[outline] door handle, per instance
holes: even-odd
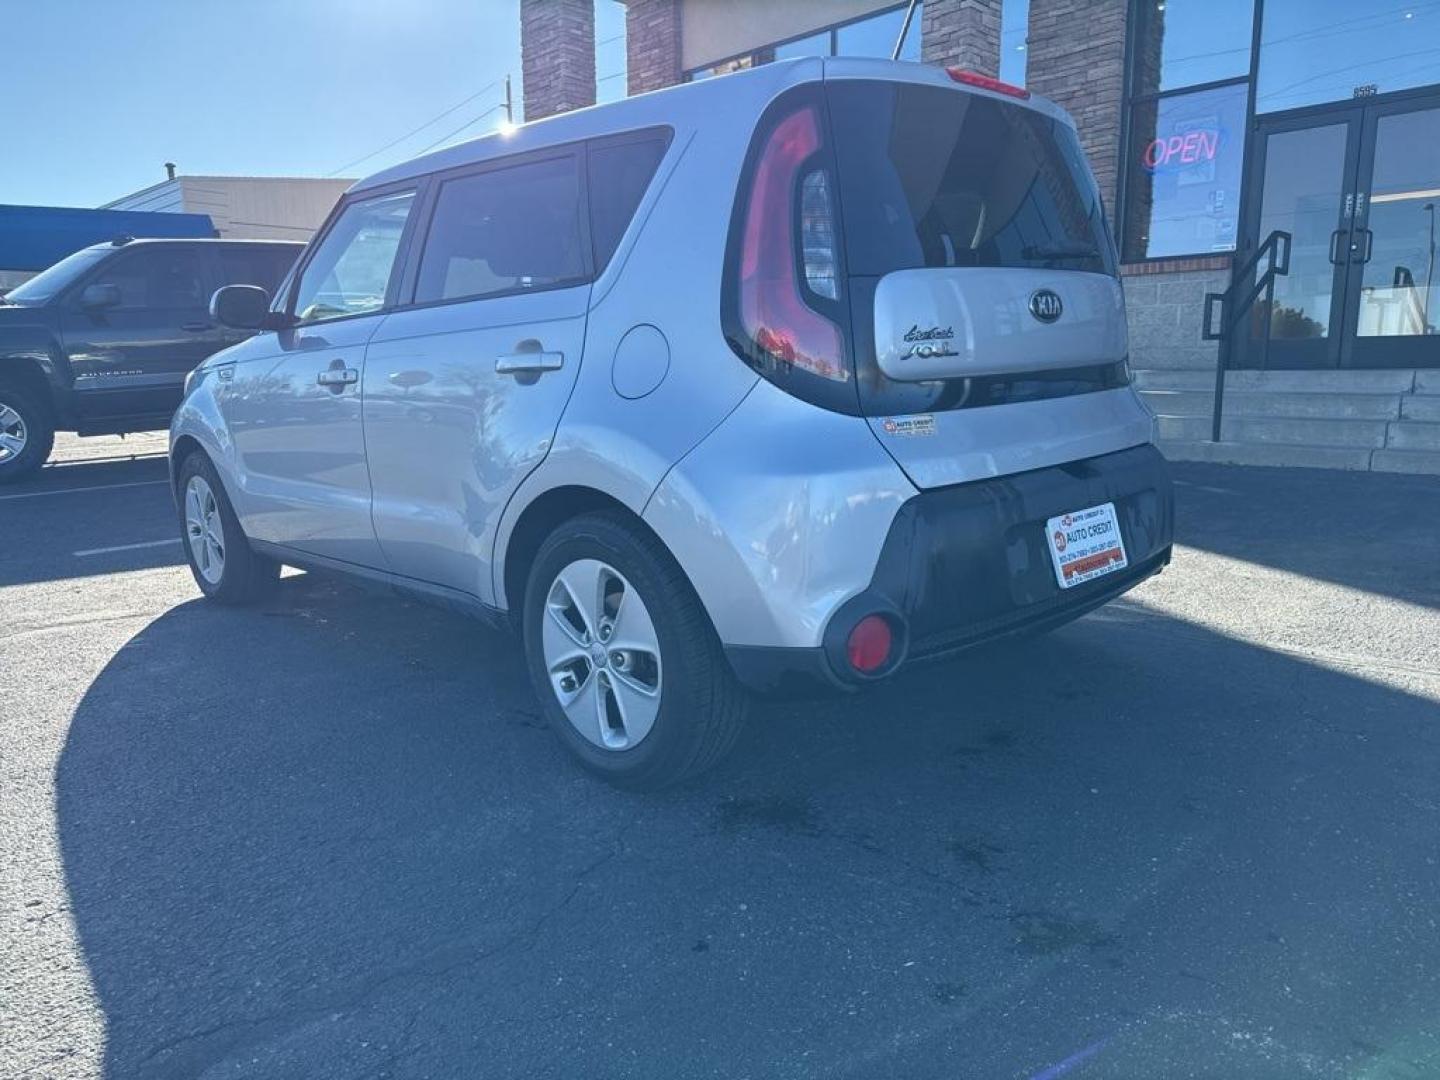
[[[1368,263],[1372,257],[1373,249],[1373,232],[1368,228],[1362,228],[1355,231],[1363,237],[1363,249],[1361,249],[1356,245],[1352,244],[1352,252],[1363,250],[1363,254],[1360,254],[1352,260],[1358,263]]]
[[[317,373],[316,380],[317,384],[333,388],[338,388],[358,382],[359,374],[357,370],[348,368],[332,368]]]
[[[1340,245],[1343,234],[1347,230],[1341,229],[1336,229],[1331,233],[1329,252],[1329,260],[1331,264],[1338,265],[1341,261],[1339,253]]]
[[[213,329],[212,324],[207,322],[193,322],[182,324],[181,329],[188,332],[203,332]]]
[[[535,351],[506,354],[497,357],[495,371],[500,374],[534,374],[557,370],[563,368],[564,354],[558,351]]]

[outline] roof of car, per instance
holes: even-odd
[[[808,57],[770,63],[751,69],[679,85],[522,124],[507,131],[498,131],[411,159],[355,182],[352,193],[410,180],[436,172],[577,141],[659,125],[678,127],[723,122],[730,116],[742,122],[752,122],[775,95],[793,85],[824,79],[866,78],[941,86],[1034,108],[1073,127],[1075,122],[1057,105],[1039,95],[1021,99],[957,82],[942,67],[905,61],[846,57]]]

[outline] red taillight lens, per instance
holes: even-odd
[[[893,644],[893,634],[888,621],[880,615],[870,614],[858,621],[849,634],[846,645],[848,661],[855,670],[864,674],[872,673],[884,666],[890,657]]]
[[[796,194],[803,166],[821,147],[819,115],[815,107],[805,106],[786,117],[771,131],[756,166],[745,216],[739,266],[738,298],[741,327],[758,349],[784,369],[799,368],[838,382],[849,378],[839,327],[806,304],[796,273]],[[835,292],[833,237],[828,183],[810,181],[803,193],[805,246],[805,267],[818,296]],[[826,239],[830,244],[827,279]]]
[[[1031,96],[1029,90],[974,71],[953,67],[945,69],[953,81],[1021,99],[1027,99]]]

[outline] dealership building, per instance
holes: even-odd
[[[1056,101],[1073,115],[1115,229],[1130,321],[1131,364],[1169,455],[1203,460],[1440,474],[1440,275],[1436,271],[1440,168],[1440,0],[922,0],[900,49],[903,59],[977,70]],[[636,94],[800,55],[889,55],[906,23],[906,3],[868,0],[628,0],[521,0],[525,116],[531,120],[628,93]]]

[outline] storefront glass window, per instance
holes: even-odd
[[[1008,83],[1019,86],[1025,85],[1027,69],[1027,51],[1029,0],[1003,0],[1002,7],[999,70],[999,78]]]
[[[694,81],[775,61],[811,56],[849,56],[890,58],[905,21],[906,4],[855,21],[818,30],[803,37],[759,48],[751,53],[686,73],[687,81]],[[900,59],[917,62],[921,59],[921,35],[923,3],[917,3],[914,15],[900,52]],[[1007,5],[1028,4],[1028,0],[1007,0]]]
[[[1235,250],[1243,161],[1247,84],[1238,83],[1213,89],[1146,100],[1132,105],[1127,179],[1124,242],[1126,261],[1231,251]]]
[[[1134,40],[1134,80],[1131,93],[1138,96],[1249,75],[1253,32],[1253,0],[1138,0],[1136,11],[1137,22]]]
[[[1440,67],[1440,3],[1435,0],[1381,0],[1359,5],[1350,0],[1264,0],[1257,86],[1257,112],[1263,113],[1401,90],[1435,82]]]

